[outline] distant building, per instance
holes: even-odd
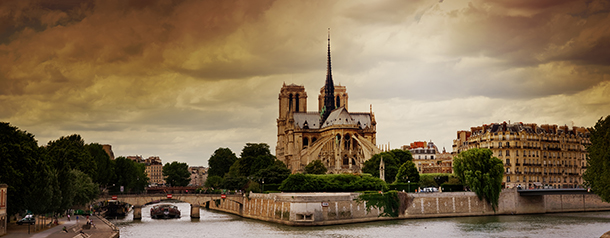
[[[190,179],[191,177],[190,185],[193,186],[203,186],[204,184],[207,179],[207,168],[206,168],[202,166],[191,166],[190,168],[189,166],[189,171],[191,174]]]
[[[163,165],[161,160],[160,157],[156,156],[152,156],[143,161],[145,163],[146,167],[146,173],[149,179],[149,184],[154,185],[165,184],[163,173]]]
[[[138,163],[144,163],[143,157],[140,155],[136,155],[134,156],[126,156],[126,158]]]
[[[7,195],[8,185],[6,184],[0,184],[0,236],[7,234],[8,217],[7,210]]]
[[[111,160],[114,160],[115,158],[114,154],[112,150],[112,146],[109,144],[106,144],[102,145],[103,148],[106,153],[107,153]]]
[[[453,161],[453,157],[450,153],[446,152],[444,148],[442,153],[440,153],[436,145],[432,141],[428,142],[422,141],[417,141],[408,145],[402,146],[402,150],[407,150],[411,152],[414,162],[417,168],[420,173],[452,173],[453,171],[452,167]]]
[[[586,128],[551,125],[544,125],[516,123],[511,124],[505,122],[473,127],[468,131],[457,131],[457,138],[453,142],[453,153],[458,153],[473,148],[487,148],[493,151],[493,155],[504,162],[504,179],[505,187],[510,188],[520,186],[524,188],[531,187],[574,188],[583,183],[582,176],[587,167],[586,162],[587,153],[584,147],[590,144],[590,134]]]

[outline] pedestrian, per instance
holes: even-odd
[[[75,214],[76,218],[77,224],[79,220],[79,216],[77,215],[76,215]]]
[[[68,221],[70,221],[70,214],[67,215]]]

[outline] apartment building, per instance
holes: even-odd
[[[585,147],[590,144],[589,133],[585,127],[574,127],[551,125],[538,125],[534,123],[509,123],[503,122],[473,127],[468,131],[457,131],[457,138],[453,142],[453,153],[456,154],[472,148],[488,148],[492,150],[494,156],[502,160],[504,164],[504,176],[503,181],[506,188],[521,186],[523,188],[538,188],[542,187],[553,188],[573,188],[578,187],[583,183],[582,176],[587,167],[586,162],[587,153]]]

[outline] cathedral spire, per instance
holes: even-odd
[[[331,111],[335,109],[334,90],[334,83],[332,77],[331,63],[330,42],[330,28],[328,28],[328,42],[327,65],[327,72],[325,84],[324,89],[325,87],[324,94],[325,92],[324,99],[324,106],[322,110],[322,122],[326,120],[329,115]]]

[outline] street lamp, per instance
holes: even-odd
[[[408,191],[406,192],[410,192],[410,180],[408,180]],[[403,181],[404,181],[404,180],[403,179]]]
[[[262,181],[262,191],[264,194],[264,183],[265,183],[263,178]]]

